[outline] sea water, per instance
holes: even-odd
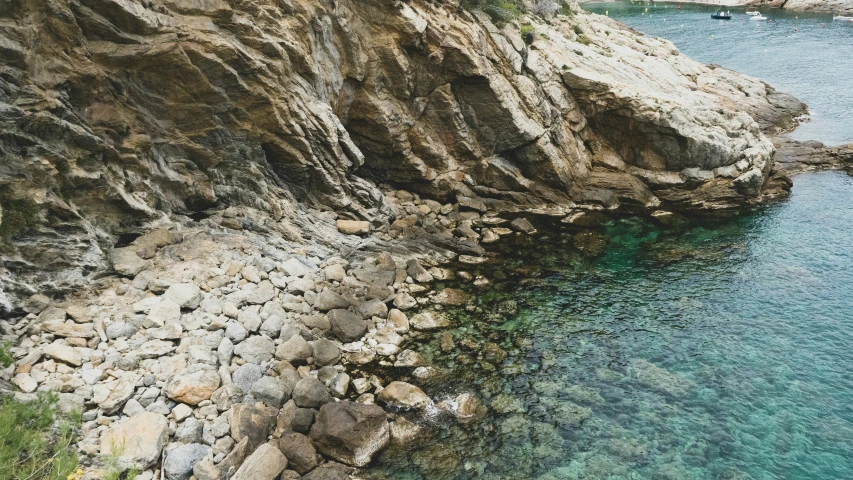
[[[641,219],[614,219],[601,229],[542,233],[502,245],[497,263],[479,270],[492,284],[468,290],[476,296],[474,309],[456,311],[452,348],[442,351],[439,333],[412,347],[443,372],[433,380],[416,380],[439,404],[461,392],[475,393],[487,409],[486,417],[464,424],[438,406],[431,414],[413,413],[407,417],[427,430],[422,438],[384,452],[370,470],[370,478],[429,479],[481,478],[498,479],[853,479],[853,243],[853,177],[839,171],[798,176],[790,200],[727,219],[689,221],[665,228]],[[486,344],[498,346],[508,356],[497,363]]]

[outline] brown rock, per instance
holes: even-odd
[[[370,233],[370,223],[366,221],[342,220],[337,220],[337,228],[342,233],[350,235],[360,235]]]
[[[367,465],[374,454],[383,448],[389,441],[389,427],[384,410],[376,405],[361,404],[345,400],[337,403],[328,403],[322,407],[316,417],[315,423],[311,430],[311,438],[320,452],[346,464],[359,467]]]

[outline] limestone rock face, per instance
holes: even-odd
[[[115,0],[6,2],[0,10],[3,74],[0,78],[0,151],[5,169],[0,173],[0,202],[10,230],[4,251],[2,309],[15,308],[34,292],[56,292],[84,284],[114,266],[121,275],[137,276],[158,251],[179,240],[164,231],[108,253],[120,234],[139,234],[147,223],[168,214],[190,215],[214,207],[233,207],[246,214],[219,219],[228,228],[258,227],[292,236],[300,227],[319,236],[321,223],[337,234],[335,220],[304,214],[304,206],[334,210],[344,232],[365,233],[390,222],[396,216],[375,184],[385,180],[441,201],[457,197],[485,199],[470,208],[570,208],[580,204],[647,209],[668,203],[679,209],[714,209],[743,204],[756,197],[771,167],[773,148],[758,128],[784,123],[802,105],[756,80],[685,58],[669,42],[643,37],[609,18],[583,13],[546,22],[532,18],[534,44],[525,45],[515,22],[498,29],[485,15],[456,9],[454,2],[363,0],[166,1],[154,4]],[[579,43],[573,26],[583,28],[589,44]],[[734,166],[737,176],[719,175],[717,169]],[[264,212],[261,226],[250,212]],[[698,168],[702,176],[683,173]]]
[[[386,445],[390,438],[389,427],[384,411],[376,405],[362,404],[344,400],[340,402],[326,404],[321,407],[311,431],[311,438],[320,452],[346,464],[359,467],[367,465],[374,454]]]
[[[790,10],[824,12],[830,12],[839,15],[853,15],[853,0],[754,0],[746,3],[758,6],[767,6],[773,8],[782,8]]]

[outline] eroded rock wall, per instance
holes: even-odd
[[[0,0],[0,204],[3,208],[3,304],[34,291],[51,292],[82,284],[110,268],[104,252],[126,234],[139,232],[170,215],[194,216],[211,209],[246,207],[269,213],[272,224],[246,226],[280,231],[284,235],[311,235],[315,209],[333,210],[338,216],[368,220],[380,231],[396,217],[377,185],[403,186],[443,201],[458,196],[483,197],[493,209],[597,207],[708,209],[733,207],[758,198],[772,164],[773,148],[759,129],[787,122],[801,104],[754,79],[685,58],[668,41],[646,38],[607,18],[581,12],[571,18],[525,19],[498,28],[487,16],[458,9],[455,4],[377,0]],[[524,42],[520,33],[521,22],[534,28]]]

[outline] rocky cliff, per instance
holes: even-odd
[[[477,196],[495,211],[544,208],[567,212],[574,207],[695,210],[727,208],[759,200],[773,163],[773,146],[761,132],[789,124],[805,106],[757,80],[683,57],[668,41],[645,37],[608,18],[582,12],[545,19],[529,17],[498,27],[485,14],[467,11],[449,2],[371,0],[1,0],[0,5],[0,199],[3,241],[1,301],[6,309],[35,290],[51,293],[84,283],[107,270],[106,250],[172,214],[195,218],[235,206],[265,213],[272,220],[262,226],[238,217],[242,227],[273,230],[286,237],[309,233],[311,224],[330,221],[310,212],[332,210],[337,217],[370,220],[373,230],[385,231],[398,214],[386,201],[380,186],[404,187],[440,201]]]
[[[754,0],[748,3],[755,5],[764,5],[775,8],[782,8],[791,10],[821,12],[830,12],[839,15],[853,15],[853,1],[849,0]]]

